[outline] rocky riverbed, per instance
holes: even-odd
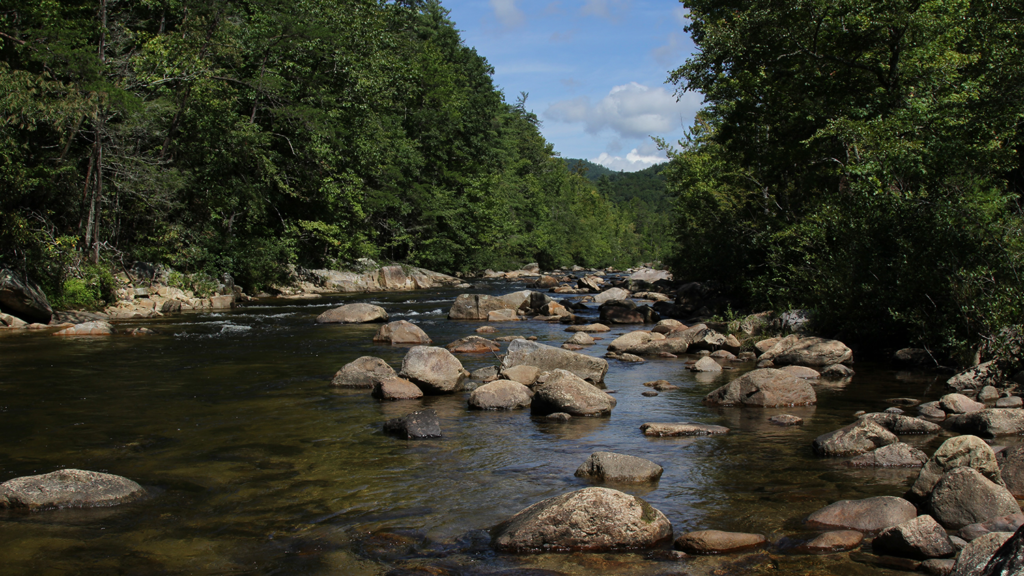
[[[463,289],[293,299],[263,298],[222,310],[112,323],[112,335],[53,339],[46,332],[19,331],[0,341],[6,352],[0,429],[7,440],[0,456],[0,481],[72,468],[120,475],[145,491],[113,507],[0,512],[0,539],[11,551],[11,573],[114,571],[148,573],[284,572],[315,574],[719,574],[780,573],[878,574],[898,570],[951,571],[958,549],[965,565],[992,551],[1019,525],[1014,489],[1018,464],[1015,407],[997,408],[1015,397],[1009,384],[983,393],[983,385],[1008,384],[911,371],[856,363],[843,344],[802,335],[752,344],[731,341],[725,325],[655,321],[666,306],[688,307],[686,299],[600,297],[610,290],[658,290],[658,283],[606,273],[597,288],[592,271],[521,272]],[[414,328],[429,341],[391,343]],[[986,490],[993,495],[977,506],[962,496]],[[145,328],[147,338],[123,338],[124,333]],[[331,313],[349,302],[359,314]]]

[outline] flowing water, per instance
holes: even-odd
[[[903,494],[917,471],[853,470],[811,455],[812,438],[851,422],[855,410],[881,411],[890,397],[937,398],[942,387],[934,378],[857,364],[858,375],[846,385],[816,384],[818,406],[792,409],[711,409],[700,404],[704,394],[754,367],[748,363],[710,378],[685,371],[682,359],[651,359],[637,366],[612,360],[606,381],[619,403],[610,416],[557,423],[531,418],[529,411],[491,413],[466,410],[467,393],[380,404],[365,391],[335,390],[328,385],[336,369],[362,355],[380,356],[398,370],[406,348],[372,344],[377,325],[313,325],[316,314],[345,302],[379,303],[395,318],[417,322],[439,346],[472,333],[482,323],[445,320],[455,291],[347,295],[310,301],[266,300],[227,312],[175,316],[139,323],[159,332],[155,336],[65,339],[40,334],[12,333],[0,339],[0,481],[67,467],[109,472],[134,479],[149,490],[146,500],[113,508],[0,514],[0,565],[4,574],[456,574],[489,574],[509,570],[547,569],[568,574],[880,574],[885,570],[852,561],[847,554],[800,556],[778,549],[718,558],[673,559],[666,553],[511,556],[492,553],[481,532],[534,502],[589,485],[572,474],[593,451],[613,451],[649,458],[665,467],[659,484],[646,487],[615,487],[645,498],[669,517],[676,533],[708,529],[764,533],[773,541],[809,534],[802,522],[808,513],[836,500]],[[440,413],[444,438],[411,442],[382,435],[381,422],[428,406]],[[733,429],[727,436],[652,440],[638,432],[643,422],[717,423]],[[563,325],[526,321],[498,324],[499,335],[533,335],[557,346],[569,336]],[[641,396],[644,382],[665,378],[681,387],[652,398]],[[767,417],[783,412],[804,417],[803,427],[768,426]],[[468,370],[496,364],[494,355],[461,355]],[[620,326],[585,352],[600,357],[613,337],[631,329]],[[942,437],[902,438],[930,451]],[[473,291],[505,294],[522,286],[500,284]]]

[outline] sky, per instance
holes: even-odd
[[[564,158],[585,158],[614,170],[635,171],[667,160],[650,137],[659,136],[673,144],[682,138],[701,102],[701,95],[689,92],[676,98],[676,86],[666,83],[670,71],[680,66],[694,49],[689,35],[684,32],[687,11],[675,0],[441,0],[467,45],[474,48],[495,68],[494,82],[511,104],[523,91],[529,95],[525,106],[537,114],[542,123],[541,132]]]

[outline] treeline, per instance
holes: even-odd
[[[998,354],[1021,357],[1021,334],[1024,321],[1024,221],[1021,196],[1024,189],[1024,6],[1018,1],[896,2],[810,0],[782,5],[769,1],[684,0],[698,52],[670,76],[680,89],[699,91],[706,100],[692,130],[666,170],[671,190],[678,194],[676,268],[685,277],[714,280],[755,307],[812,307],[820,329],[874,347],[918,345],[965,362]]]
[[[0,259],[38,280],[58,300],[69,279],[88,273],[90,263],[117,267],[138,260],[169,265],[184,273],[231,273],[250,290],[281,280],[287,265],[341,268],[362,257],[407,263],[446,272],[514,267],[533,260],[543,265],[627,266],[648,258],[646,245],[627,215],[582,177],[571,172],[539,133],[537,117],[526,108],[526,94],[510,104],[492,83],[489,63],[464,43],[439,2],[418,0],[75,0],[35,2],[17,0],[0,9]]]

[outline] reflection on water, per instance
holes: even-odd
[[[857,470],[811,456],[813,437],[851,422],[856,410],[883,411],[886,398],[901,396],[932,399],[941,392],[932,379],[909,377],[857,365],[858,375],[844,386],[817,382],[818,407],[767,410],[705,407],[703,395],[753,367],[749,362],[714,376],[685,371],[685,357],[634,364],[611,361],[606,381],[619,403],[610,416],[557,422],[531,416],[528,410],[503,413],[468,411],[465,394],[386,403],[374,401],[367,391],[335,390],[327,386],[336,369],[362,355],[380,356],[398,370],[407,348],[372,344],[377,326],[313,325],[315,316],[343,301],[377,301],[394,317],[418,322],[439,346],[473,333],[480,323],[445,321],[454,291],[322,298],[314,302],[266,301],[230,312],[167,317],[144,323],[160,334],[149,338],[57,339],[36,333],[3,337],[0,387],[0,480],[72,466],[124,475],[145,484],[151,495],[141,502],[110,509],[0,514],[0,542],[6,574],[220,574],[224,573],[381,574],[393,568],[429,567],[429,573],[487,574],[515,568],[578,574],[739,574],[765,572],[789,574],[879,574],[878,568],[851,562],[846,555],[804,556],[760,552],[724,558],[677,560],[666,552],[604,555],[582,554],[511,557],[491,553],[478,533],[536,501],[589,485],[572,474],[594,450],[616,451],[651,459],[666,468],[659,484],[622,489],[644,497],[668,516],[677,533],[700,528],[764,533],[774,540],[804,533],[803,517],[834,500],[903,493],[915,472]],[[444,437],[417,443],[383,436],[381,422],[428,406],[439,413]],[[638,430],[643,422],[698,422],[728,426],[730,435],[695,438],[646,438]],[[569,337],[563,325],[529,321],[496,325],[499,335],[535,335],[556,346]],[[681,386],[649,399],[643,384],[660,378]],[[783,412],[804,418],[802,427],[769,426],[767,418]],[[464,366],[471,371],[497,362],[492,355],[465,355]],[[629,330],[620,327],[583,352],[603,356],[608,342]],[[904,440],[931,451],[942,438],[906,436]]]

